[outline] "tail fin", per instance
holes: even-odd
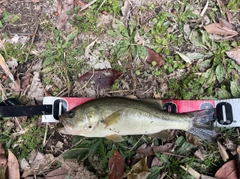
[[[204,139],[212,141],[216,141],[217,137],[217,134],[214,129],[213,123],[215,120],[214,113],[215,109],[205,109],[207,110],[203,110],[189,113],[192,117],[192,125],[188,131],[189,132]]]

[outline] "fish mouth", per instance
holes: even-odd
[[[64,128],[69,128],[73,129],[76,125],[72,120],[64,119],[63,120],[62,116],[59,116],[59,120],[61,124],[62,124]]]

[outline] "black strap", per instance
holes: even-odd
[[[0,106],[0,116],[3,117],[11,117],[26,116],[43,115],[45,114],[46,115],[52,114],[52,105],[37,105],[35,106]]]

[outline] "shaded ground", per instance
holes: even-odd
[[[232,0],[226,1],[158,1],[152,0],[135,2],[130,0],[122,1],[111,0],[103,1],[89,1],[70,0],[62,1],[52,0],[44,1],[38,0],[12,1],[2,0],[0,4],[0,49],[14,78],[13,80],[4,68],[0,73],[1,77],[1,100],[12,97],[16,97],[25,104],[41,104],[44,96],[75,96],[82,97],[129,96],[133,98],[184,99],[200,99],[240,97],[239,79],[239,52],[233,49],[239,48],[240,17],[239,12],[239,2]],[[180,131],[167,131],[172,140],[158,140],[142,136],[126,137],[126,141],[121,144],[116,144],[104,139],[97,140],[93,139],[75,138],[66,135],[62,135],[55,131],[56,124],[42,124],[39,118],[30,119],[24,118],[13,119],[0,123],[2,130],[1,135],[8,138],[1,139],[1,143],[9,149],[13,150],[19,161],[27,157],[28,167],[21,165],[21,174],[25,173],[26,177],[34,174],[42,178],[60,166],[67,170],[62,174],[58,171],[56,175],[66,175],[73,178],[95,178],[99,176],[106,177],[110,169],[106,166],[115,149],[119,150],[125,161],[125,174],[134,170],[133,164],[142,159],[144,155],[135,154],[135,150],[167,145],[167,143],[176,144],[172,149],[159,149],[161,154],[154,156],[147,153],[149,162],[141,165],[139,170],[143,173],[151,171],[151,177],[156,178],[161,170],[161,176],[176,178],[192,177],[183,170],[178,172],[180,165],[188,165],[196,169],[201,173],[213,176],[217,169],[224,163],[223,158],[218,155],[218,147]],[[230,159],[237,154],[236,150],[239,141],[237,128],[231,131],[226,129],[219,129],[221,135],[220,140],[229,151]],[[62,158],[64,153],[66,158],[85,159],[84,162],[69,161],[64,162]],[[219,33],[219,26],[210,27],[212,32],[207,31],[206,25],[222,22]],[[200,157],[195,154],[196,150],[201,152]],[[38,138],[39,140],[33,141],[31,136]],[[228,55],[230,51],[234,51],[234,55]],[[42,166],[35,166],[40,162]],[[34,149],[41,151],[39,154]]]

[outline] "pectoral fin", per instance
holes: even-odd
[[[119,110],[115,112],[110,115],[104,119],[104,123],[106,126],[107,127],[112,125],[113,124],[117,123],[118,120],[120,120],[123,110]]]
[[[109,135],[111,136],[106,136],[106,138],[115,142],[122,142],[124,140],[121,135]]]

